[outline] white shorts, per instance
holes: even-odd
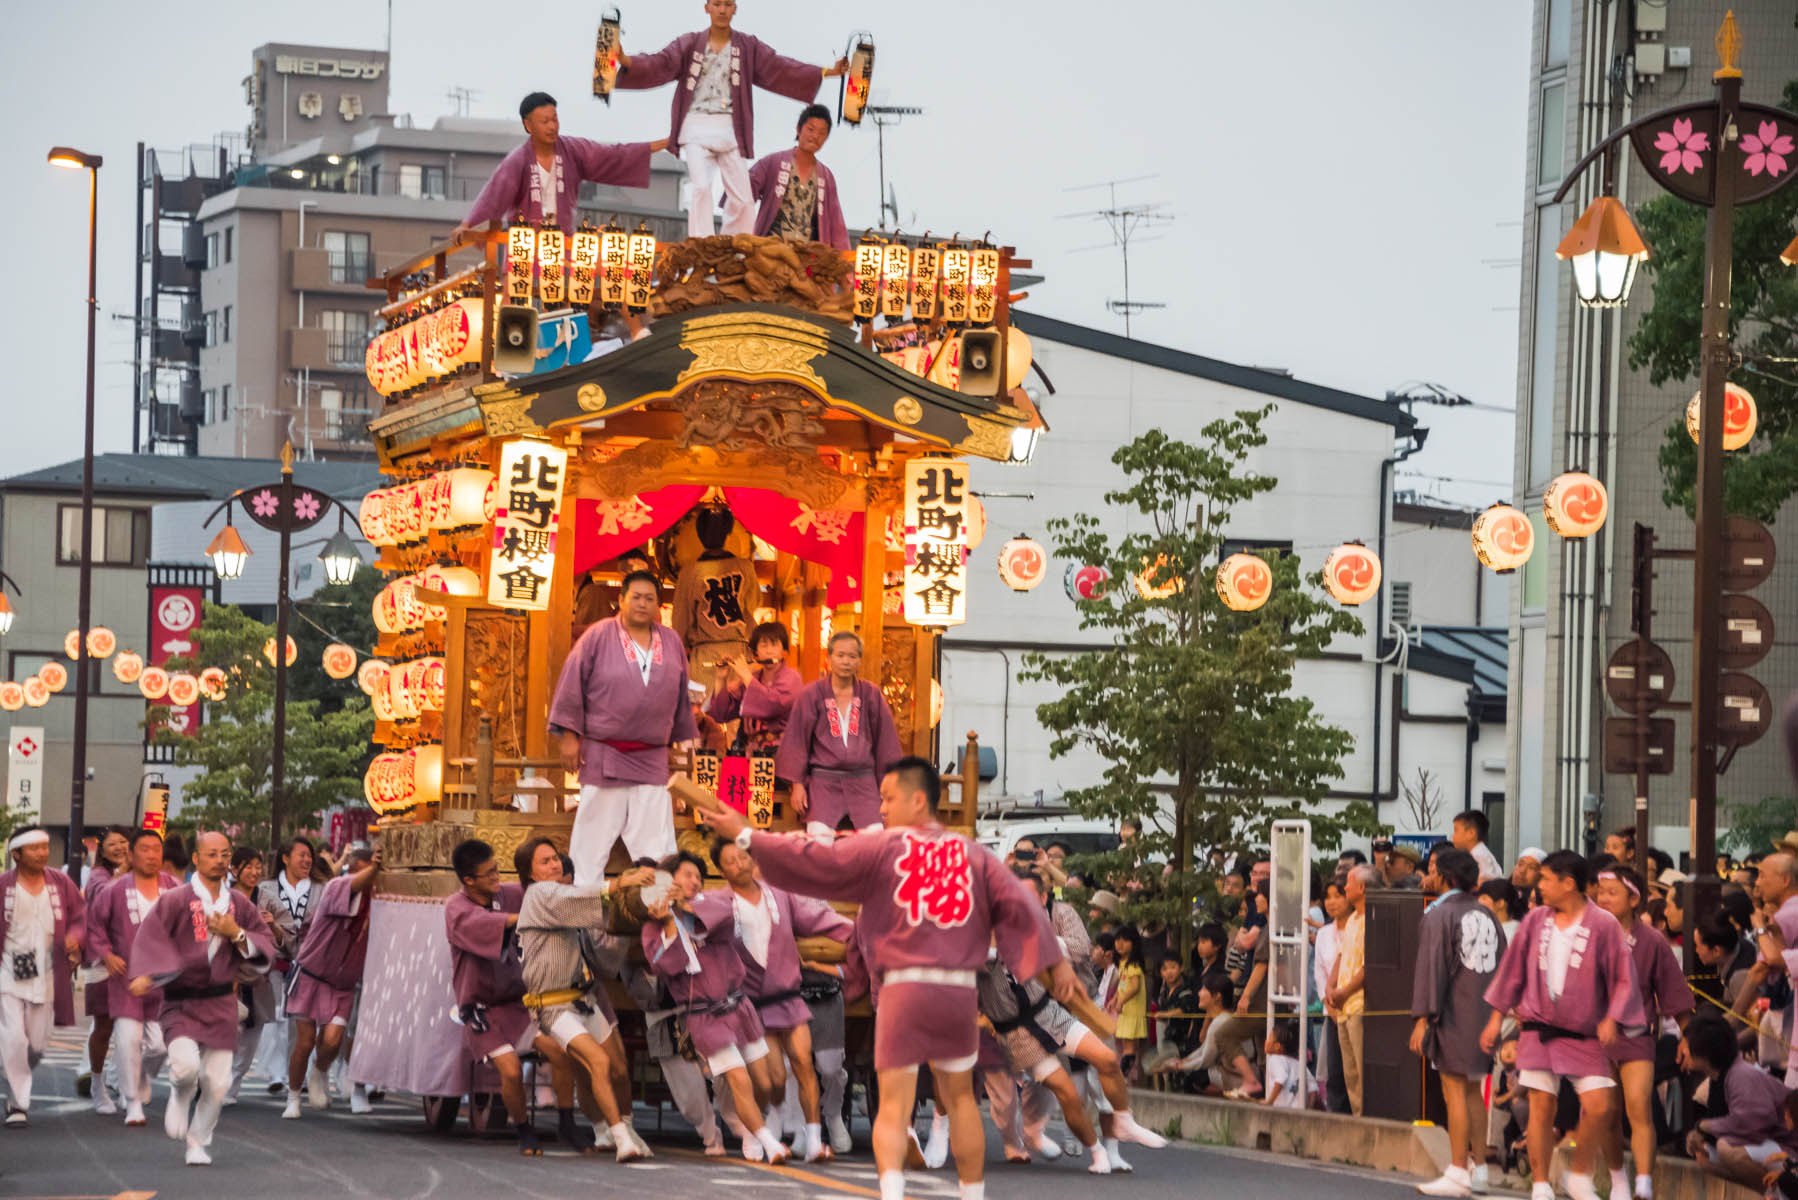
[[[972,1070],[976,1064],[978,1057],[977,1053],[948,1060],[933,1060],[929,1063],[933,1071],[941,1071],[947,1073],[960,1073]]]
[[[597,1042],[603,1045],[610,1037],[615,1027],[599,1010],[584,1015],[571,1008],[558,1013],[547,1032],[563,1049],[567,1049],[574,1040],[584,1034],[591,1036]]]
[[[517,1052],[514,1046],[510,1044],[504,1044],[489,1051],[486,1061],[493,1062],[504,1056],[516,1056]]]
[[[347,1028],[349,1023],[348,1018],[341,1016],[335,1016],[328,1022],[328,1026],[334,1026]]]
[[[719,1078],[731,1070],[745,1068],[750,1064],[767,1056],[769,1052],[765,1039],[758,1039],[744,1046],[732,1045],[707,1057],[708,1070],[714,1078]]]
[[[1518,1080],[1520,1085],[1529,1090],[1551,1093],[1558,1093],[1563,1077],[1550,1071],[1535,1069],[1526,1069],[1519,1072]],[[1608,1076],[1585,1076],[1569,1077],[1577,1094],[1581,1094],[1615,1086],[1615,1081]]]
[[[1090,1035],[1090,1031],[1082,1022],[1075,1020],[1064,1032],[1061,1043],[1063,1049],[1070,1053],[1075,1053],[1079,1045],[1084,1038]]]
[[[1063,1067],[1060,1058],[1055,1055],[1046,1055],[1029,1070],[1030,1077],[1037,1083],[1042,1083]]]

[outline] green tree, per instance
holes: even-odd
[[[1037,707],[1038,718],[1052,733],[1052,758],[1085,746],[1107,763],[1101,782],[1068,792],[1069,805],[1091,818],[1138,822],[1141,847],[1090,860],[1099,876],[1134,872],[1145,887],[1127,904],[1127,916],[1176,923],[1183,943],[1190,939],[1190,901],[1211,885],[1195,868],[1195,851],[1265,844],[1272,820],[1308,818],[1319,850],[1334,849],[1346,833],[1371,833],[1378,827],[1371,806],[1359,801],[1334,814],[1319,807],[1353,741],[1347,732],[1322,720],[1310,698],[1293,691],[1293,670],[1298,659],[1323,652],[1335,636],[1361,633],[1359,620],[1316,594],[1317,574],[1304,586],[1297,556],[1262,551],[1275,576],[1271,596],[1255,613],[1233,612],[1219,598],[1212,579],[1235,507],[1276,488],[1275,478],[1245,470],[1247,455],[1266,443],[1267,406],[1208,423],[1195,446],[1151,430],[1112,455],[1130,482],[1104,499],[1116,515],[1111,522],[1137,531],[1114,537],[1092,513],[1048,522],[1057,555],[1067,561],[1104,566],[1113,582],[1104,597],[1078,602],[1080,628],[1109,635],[1111,647],[1073,656],[1027,655],[1021,677],[1055,684],[1061,696]],[[1154,591],[1178,584],[1168,596],[1145,596],[1129,582],[1142,572]],[[1167,861],[1170,874],[1146,864],[1151,857]]]
[[[1783,796],[1770,796],[1754,802],[1725,803],[1727,830],[1718,837],[1718,849],[1740,855],[1766,851],[1798,824],[1794,819],[1791,800]]]
[[[1798,223],[1798,187],[1788,186],[1773,195],[1735,211],[1730,324],[1731,343],[1744,360],[1733,376],[1755,396],[1759,412],[1759,429],[1750,447],[1725,457],[1725,510],[1771,523],[1784,501],[1798,489],[1798,273],[1778,259]],[[1700,334],[1704,275],[1706,208],[1663,194],[1643,205],[1637,216],[1651,255],[1641,269],[1654,280],[1653,302],[1629,340],[1631,367],[1646,370],[1653,385],[1698,381],[1701,365]],[[1659,454],[1665,505],[1693,513],[1698,450],[1686,430],[1683,404],[1667,428]],[[1798,111],[1798,80],[1784,88],[1783,108]]]
[[[250,618],[237,608],[207,604],[195,638],[196,654],[171,661],[169,669],[195,671],[216,665],[228,674],[224,700],[204,702],[207,722],[191,736],[158,727],[156,741],[175,747],[176,765],[200,767],[201,774],[184,789],[181,827],[226,828],[251,845],[269,844],[272,776],[273,668],[261,653],[274,628]],[[286,710],[285,831],[314,829],[323,810],[361,797],[363,772],[372,756],[373,713],[350,680],[334,684],[348,699],[334,711],[323,711],[320,699],[296,699],[291,689]],[[167,717],[167,706],[153,706],[145,719],[159,725]]]
[[[361,692],[329,677],[322,669],[322,651],[335,640],[352,646],[360,656],[373,657],[378,634],[373,622],[372,601],[388,581],[382,573],[365,564],[348,584],[321,586],[311,597],[297,604],[289,622],[290,634],[295,640],[298,658],[289,673],[289,697],[317,701],[321,714],[337,711]]]

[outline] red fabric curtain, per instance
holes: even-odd
[[[631,548],[642,545],[672,527],[696,505],[707,489],[699,485],[676,485],[622,500],[576,500],[576,531],[573,570],[577,576]]]
[[[826,603],[832,606],[859,601],[866,521],[864,513],[848,510],[814,510],[800,502],[768,489],[728,488],[723,492],[732,513],[751,533],[783,552],[831,568]]]

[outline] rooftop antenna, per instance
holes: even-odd
[[[871,116],[877,129],[879,170],[880,227],[885,230],[888,207],[888,194],[884,164],[884,129],[889,125],[897,125],[905,116],[921,115],[925,112],[922,107],[883,105],[869,105],[864,108],[864,114]],[[893,215],[895,223],[899,219],[895,210]]]
[[[1152,203],[1119,206],[1116,197],[1117,186],[1155,179],[1158,175],[1146,175],[1077,186],[1063,190],[1073,192],[1107,188],[1108,203],[1103,208],[1063,214],[1062,219],[1079,218],[1098,218],[1106,224],[1111,234],[1111,243],[1079,248],[1076,252],[1112,246],[1121,252],[1123,272],[1123,300],[1107,300],[1107,309],[1124,317],[1126,339],[1131,337],[1131,317],[1136,312],[1167,307],[1164,302],[1132,300],[1130,286],[1129,255],[1131,242],[1140,228],[1168,223],[1175,219],[1173,214],[1163,211],[1165,205]],[[1153,241],[1154,236],[1136,240]]]
[[[458,85],[451,88],[446,95],[454,108],[456,117],[469,117],[472,103],[482,94],[479,90]]]

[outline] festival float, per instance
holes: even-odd
[[[463,1056],[451,996],[442,903],[456,888],[450,850],[469,836],[491,843],[503,868],[526,837],[545,834],[566,850],[579,784],[564,775],[547,722],[557,676],[583,628],[615,611],[624,555],[645,557],[662,583],[663,619],[685,638],[694,682],[706,684],[755,623],[777,620],[791,635],[793,664],[807,682],[820,676],[829,634],[853,629],[866,644],[861,673],[885,692],[904,751],[964,764],[946,783],[944,822],[971,834],[978,792],[976,735],[941,745],[938,636],[965,618],[969,549],[983,523],[972,482],[983,465],[1027,459],[1044,424],[1021,384],[1030,364],[1029,340],[1010,326],[1012,250],[985,242],[865,236],[851,251],[739,234],[657,244],[647,231],[520,225],[471,231],[369,282],[387,294],[366,371],[385,404],[369,426],[388,485],[365,499],[360,522],[390,580],[376,601],[377,656],[355,671],[375,710],[378,751],[365,782],[384,856],[351,1074],[362,1082],[425,1096],[427,1118],[448,1129],[467,1095],[476,1127],[495,1119],[490,1082]],[[715,792],[765,829],[798,828],[770,759],[703,751],[677,754],[670,773]],[[625,1017],[642,1099],[657,1099],[636,1023]],[[708,838],[673,795],[680,844],[703,851]],[[627,866],[621,845],[608,869]]]

